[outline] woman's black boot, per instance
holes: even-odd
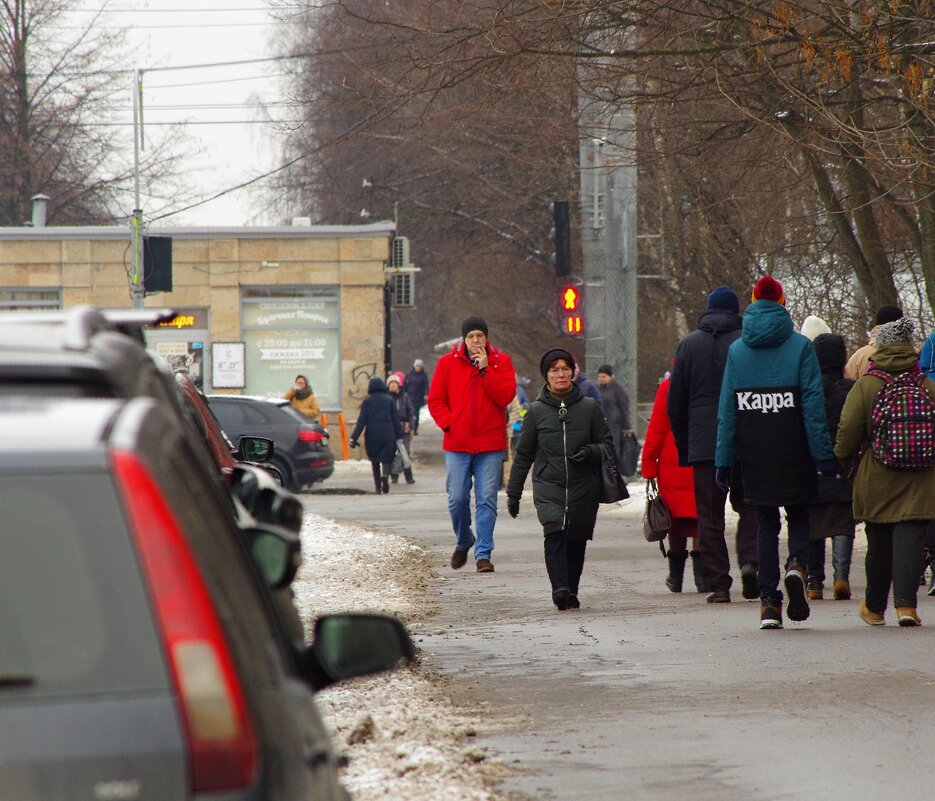
[[[672,593],[680,593],[682,589],[685,565],[688,555],[687,551],[679,554],[674,554],[670,552],[667,557],[669,566],[669,573],[665,581],[666,586]]]

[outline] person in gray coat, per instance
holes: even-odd
[[[635,459],[630,460],[632,468],[625,458],[625,444],[628,437],[633,438],[634,434],[630,420],[629,398],[622,385],[615,380],[612,365],[602,363],[597,372],[598,389],[601,399],[601,404],[607,424],[613,438],[616,460],[622,474],[626,476],[633,475],[636,470]],[[630,442],[630,450],[636,455],[639,446]]]

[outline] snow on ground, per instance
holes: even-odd
[[[458,688],[451,679],[432,670],[425,660],[417,658],[415,665],[388,674],[335,686],[315,696],[337,746],[351,758],[342,778],[358,801],[392,798],[413,801],[498,801],[506,797],[494,789],[511,768],[475,744],[476,734],[486,731],[484,719],[471,708],[457,704]],[[306,512],[302,533],[304,563],[294,583],[296,602],[307,628],[321,614],[342,611],[371,611],[396,615],[411,628],[436,612],[425,591],[434,575],[423,548],[396,534],[378,529],[340,523]],[[603,507],[602,514],[629,516],[641,513],[645,497],[645,482],[634,478],[629,485],[631,499]],[[371,464],[367,460],[337,461],[334,477],[369,474]]]
[[[351,758],[342,778],[358,801],[391,798],[412,801],[494,801],[503,797],[492,789],[508,769],[473,743],[478,729],[470,711],[451,702],[456,693],[451,680],[434,672],[419,658],[414,665],[384,675],[332,687],[315,696],[337,746]],[[294,584],[296,601],[308,631],[309,622],[321,614],[339,611],[373,611],[397,615],[408,625],[425,619],[434,611],[424,592],[432,576],[422,548],[393,533],[340,524],[308,512],[303,525],[303,565]]]

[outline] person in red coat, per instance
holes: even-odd
[[[673,592],[681,592],[685,565],[689,555],[688,540],[693,540],[691,553],[696,587],[699,592],[707,591],[701,571],[700,554],[698,547],[698,526],[692,467],[679,467],[678,454],[668,415],[667,399],[670,379],[666,378],[658,387],[642,451],[641,470],[644,479],[656,479],[659,492],[671,512],[672,524],[668,535],[669,545],[668,561],[669,573],[665,581],[667,588]]]

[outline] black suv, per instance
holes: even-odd
[[[288,584],[295,570],[293,547],[281,528],[238,520],[230,492],[211,463],[205,447],[169,401],[147,394],[107,397],[102,369],[90,341],[107,330],[97,322],[81,336],[67,340],[60,326],[46,325],[42,346],[29,354],[17,346],[19,323],[3,318],[0,322],[0,501],[4,551],[0,574],[0,797],[26,801],[101,798],[171,801],[223,797],[228,801],[347,799],[335,772],[339,760],[317,713],[311,692],[345,678],[383,670],[414,655],[411,641],[397,619],[370,615],[335,615],[317,620],[312,647],[297,644],[282,616],[274,593]],[[90,381],[62,380],[84,374]]]

